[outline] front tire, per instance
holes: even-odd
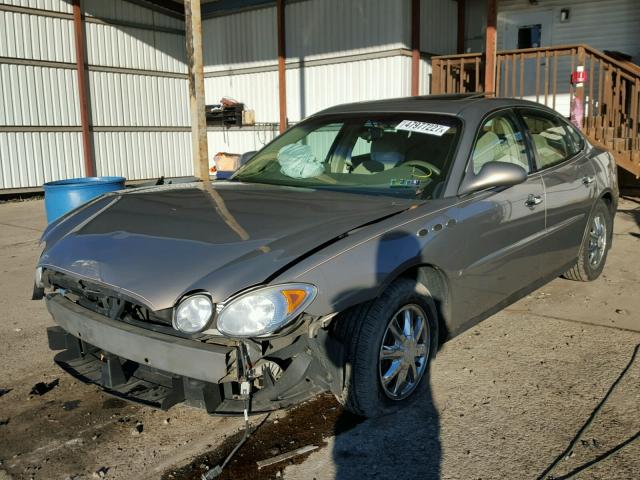
[[[342,314],[335,322],[336,334],[345,344],[345,387],[340,400],[347,410],[359,415],[371,418],[389,414],[407,405],[417,398],[420,392],[428,388],[428,373],[430,361],[434,356],[438,345],[438,324],[435,304],[426,287],[412,280],[403,278],[394,282],[375,300],[356,307]]]
[[[592,281],[598,278],[602,272],[606,262],[606,258],[611,245],[612,233],[612,218],[610,210],[604,200],[599,200],[590,217],[587,227],[579,252],[577,260],[575,265],[562,276],[568,279],[578,281]]]

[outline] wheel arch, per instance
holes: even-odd
[[[438,318],[439,342],[441,344],[449,338],[451,295],[450,287],[448,279],[444,271],[435,265],[427,263],[423,263],[413,265],[396,274],[384,284],[383,290],[391,283],[397,279],[402,278],[408,278],[421,284],[428,289],[434,301],[436,307]]]
[[[616,211],[616,206],[613,193],[611,189],[607,189],[602,192],[601,192],[598,200],[604,200],[607,205],[612,216],[612,217],[615,215]]]

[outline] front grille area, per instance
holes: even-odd
[[[46,280],[53,288],[61,291],[65,297],[87,309],[115,320],[138,324],[143,323],[146,328],[162,327],[171,329],[172,334],[178,333],[171,328],[172,308],[154,312],[124,296],[103,286],[56,271],[46,270]]]
[[[134,300],[104,286],[60,272],[48,269],[43,272],[43,279],[47,285],[62,294],[69,300],[89,310],[112,319],[161,333],[211,344],[230,346],[235,346],[237,342],[222,336],[199,333],[195,334],[189,334],[183,333],[173,328],[172,323],[173,308],[157,311],[153,311],[138,303]]]

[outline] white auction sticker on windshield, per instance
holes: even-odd
[[[396,130],[401,130],[440,136],[447,132],[450,128],[449,126],[425,122],[416,121],[410,120],[403,120],[396,126]]]

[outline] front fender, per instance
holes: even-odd
[[[274,279],[272,283],[281,283],[291,281],[313,283],[318,289],[318,296],[307,309],[307,313],[314,315],[323,315],[344,310],[352,306],[375,298],[396,278],[407,270],[420,265],[438,263],[426,255],[429,250],[428,246],[438,235],[437,228],[442,228],[448,219],[441,210],[421,215],[417,211],[399,220],[396,216],[396,225],[377,225],[354,233],[300,263]]]

